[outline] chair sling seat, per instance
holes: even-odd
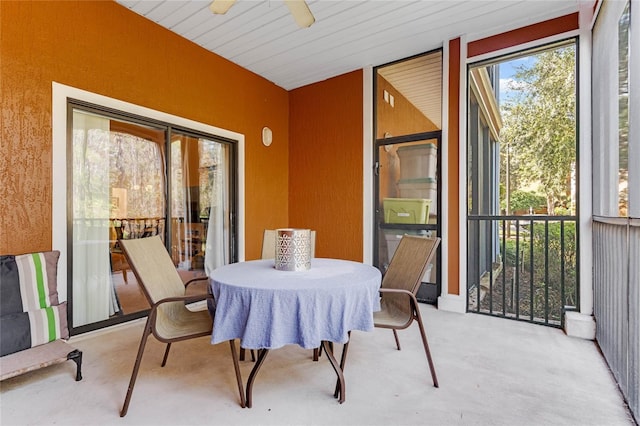
[[[403,309],[399,309],[395,305],[387,303],[383,300],[381,300],[381,310],[377,312],[374,312],[374,320],[375,326],[382,328],[391,328],[402,329],[408,327],[413,320],[411,313]]]
[[[191,337],[195,335],[202,335],[200,336],[210,335],[212,331],[212,320],[208,310],[196,311],[190,311],[180,302],[171,302],[172,308],[177,305],[177,308],[171,310],[170,314],[164,313],[162,309],[158,310],[155,324],[153,332],[155,337],[162,341],[171,340],[179,340],[186,336]]]

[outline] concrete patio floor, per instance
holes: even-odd
[[[311,359],[312,351],[293,346],[271,351],[255,382],[252,409],[240,408],[228,343],[211,346],[207,337],[174,344],[166,367],[160,367],[164,346],[150,337],[127,417],[119,417],[143,325],[141,321],[72,339],[73,344],[84,352],[83,381],[74,382],[75,364],[69,362],[4,381],[0,387],[0,421],[1,425],[187,425],[194,424],[253,425],[634,425],[633,421],[614,380],[595,343],[566,336],[561,330],[474,314],[458,314],[440,311],[429,305],[421,305],[422,312],[441,388],[433,387],[416,323],[399,335],[403,350],[396,351],[391,330],[377,329],[372,333],[353,332],[346,367],[346,401],[341,405],[332,397],[336,377],[325,355],[315,364]],[[246,361],[241,363],[244,381],[248,376],[253,363]]]

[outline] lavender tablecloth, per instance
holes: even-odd
[[[306,349],[319,347],[322,340],[340,343],[348,342],[348,332],[354,330],[373,331],[373,312],[380,309],[378,292],[381,280],[381,272],[373,266],[345,260],[314,258],[308,271],[281,271],[274,269],[274,259],[243,262],[223,266],[215,270],[210,276],[210,283],[216,302],[216,309],[211,344],[241,338],[241,347],[248,349],[274,349],[290,344],[297,344]]]

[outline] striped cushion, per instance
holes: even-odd
[[[60,339],[68,339],[69,335],[66,312],[66,301],[59,305],[31,311],[16,313],[0,316],[0,330],[2,330],[2,340],[0,346],[0,356],[2,356]]]
[[[59,251],[49,251],[15,256],[11,255],[0,255],[0,356],[16,352],[63,338],[68,339],[69,335],[66,308],[66,302],[59,304],[57,288],[57,264],[59,256]]]
[[[57,264],[59,256],[59,251],[49,251],[15,256],[11,255],[0,256],[0,315],[4,315],[30,311],[58,305],[57,281]]]

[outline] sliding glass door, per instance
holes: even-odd
[[[234,186],[233,159],[234,144],[230,141],[162,123],[99,109],[93,106],[71,104],[70,124],[68,177],[69,181],[68,210],[69,293],[72,334],[106,326],[146,315],[149,305],[119,245],[119,240],[159,236],[164,242],[183,281],[205,274],[235,258],[231,218],[235,204],[230,195]]]

